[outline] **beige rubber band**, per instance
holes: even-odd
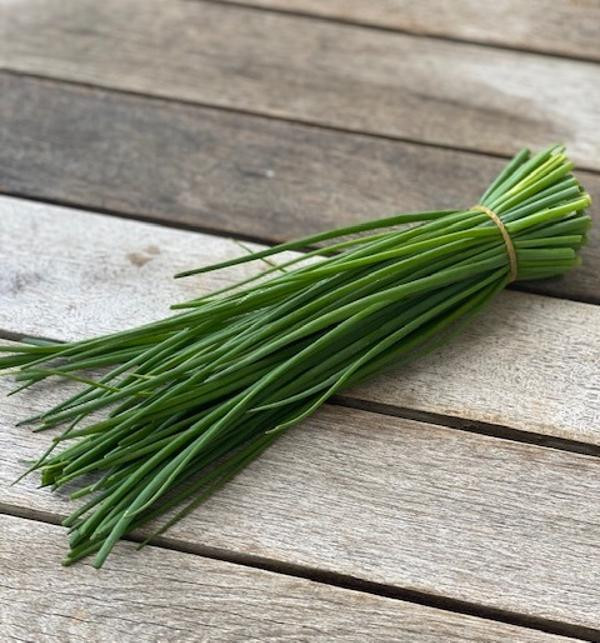
[[[509,283],[516,280],[518,272],[518,265],[516,252],[511,238],[505,226],[497,214],[486,206],[479,204],[477,204],[470,208],[471,211],[479,211],[487,215],[496,225],[500,231],[504,240],[508,257],[510,270],[509,273]]]

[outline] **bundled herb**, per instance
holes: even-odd
[[[512,280],[528,280],[560,275],[579,263],[578,253],[591,220],[584,211],[591,201],[571,173],[573,166],[559,145],[532,156],[524,149],[512,159],[472,209],[403,214],[327,232],[177,275],[183,277],[260,259],[270,265],[254,278],[174,307],[176,313],[163,320],[126,331],[69,343],[27,343],[2,347],[1,368],[16,370],[21,389],[54,376],[81,381],[85,385],[78,393],[44,413],[26,421],[41,429],[63,426],[48,451],[25,472],[40,471],[42,483],[56,489],[75,484],[71,498],[87,498],[63,523],[70,528],[70,551],[64,563],[69,564],[95,552],[95,566],[101,566],[119,538],[167,512],[178,510],[160,530],[165,530],[239,472],[289,428],[304,419],[342,388],[358,383],[389,364],[420,355],[448,339],[449,334],[483,308]],[[320,247],[277,265],[268,257],[316,245]],[[85,373],[102,367],[103,376],[91,380]]]

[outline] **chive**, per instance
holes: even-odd
[[[69,343],[28,340],[20,345],[0,346],[0,368],[23,384],[14,393],[51,377],[79,382],[81,390],[45,412],[27,420],[35,431],[69,424],[22,476],[38,470],[43,484],[56,489],[72,484],[71,500],[87,497],[63,522],[70,530],[70,549],[65,565],[95,553],[95,566],[101,566],[120,537],[178,508],[153,534],[161,533],[189,513],[271,445],[278,436],[317,410],[329,397],[392,364],[414,359],[444,344],[508,284],[510,269],[506,246],[499,227],[483,211],[458,209],[403,214],[331,230],[255,252],[240,244],[245,254],[214,265],[195,268],[176,275],[180,278],[260,260],[267,268],[252,277],[187,302],[174,303],[171,317],[121,332]],[[517,259],[517,281],[563,274],[581,261],[576,253],[584,243],[591,218],[584,213],[591,201],[571,172],[572,166],[562,146],[552,146],[534,156],[522,149],[504,168],[482,196],[480,203],[496,213],[509,233]],[[280,261],[280,253],[309,248],[308,252]],[[89,377],[89,369],[105,369],[99,377]]]

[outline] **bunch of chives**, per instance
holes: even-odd
[[[53,376],[83,382],[81,391],[49,410],[29,420],[38,430],[63,426],[47,451],[24,474],[39,470],[43,484],[56,489],[75,484],[71,497],[87,499],[63,522],[70,530],[70,549],[66,565],[95,553],[95,566],[101,566],[119,538],[167,512],[175,513],[161,530],[174,523],[235,475],[289,428],[311,414],[333,394],[400,360],[417,357],[448,338],[449,333],[482,309],[513,279],[528,280],[560,275],[575,266],[591,219],[584,213],[591,200],[571,174],[573,166],[559,145],[532,156],[526,149],[515,155],[483,195],[478,209],[434,211],[399,215],[327,232],[177,275],[186,276],[260,259],[269,261],[271,267],[251,279],[194,300],[172,306],[177,312],[163,320],[122,332],[70,343],[28,343],[1,347],[0,367],[15,373],[21,389]],[[319,243],[323,245],[278,265],[266,258]],[[518,268],[513,275],[502,227],[509,237]],[[102,368],[103,375],[92,380],[85,372]],[[500,225],[485,212],[496,213]]]

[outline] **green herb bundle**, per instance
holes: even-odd
[[[591,201],[571,173],[572,166],[561,146],[554,146],[532,157],[526,149],[515,156],[482,196],[479,208],[403,214],[327,232],[179,275],[186,276],[261,259],[270,265],[254,278],[175,307],[176,312],[166,319],[126,331],[69,343],[33,342],[1,347],[0,367],[16,374],[21,389],[53,376],[77,380],[85,384],[78,393],[48,411],[28,420],[37,430],[62,426],[50,449],[25,472],[40,471],[42,483],[56,489],[71,485],[73,497],[86,499],[63,523],[71,529],[67,565],[95,552],[95,565],[100,567],[117,541],[128,533],[169,511],[170,518],[161,531],[185,515],[265,450],[278,436],[310,414],[337,392],[402,359],[415,358],[439,344],[490,301],[511,279],[528,280],[560,275],[576,265],[590,220],[584,211]],[[321,246],[277,265],[268,257],[317,245]],[[101,369],[102,375],[92,379],[88,372]]]

